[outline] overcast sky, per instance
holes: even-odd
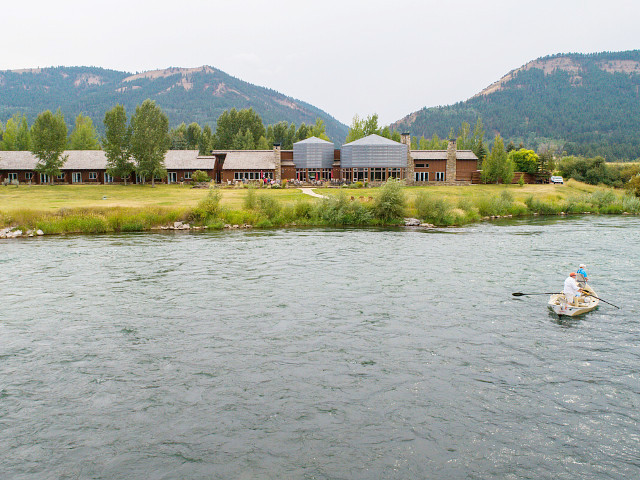
[[[32,0],[4,2],[0,14],[2,46],[0,69],[55,66],[96,66],[132,72],[171,67],[211,66],[246,81],[275,90],[317,106],[348,125],[355,113],[364,116],[377,112],[385,125],[425,106],[445,105],[465,100],[510,71],[540,56],[558,53],[631,50],[640,48],[640,2],[636,0],[542,0],[432,1],[328,0],[311,2],[303,0],[158,0],[154,2],[85,0]]]

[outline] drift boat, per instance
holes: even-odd
[[[549,299],[548,304],[549,309],[550,309],[559,316],[565,315],[568,316],[575,316],[584,314],[593,310],[599,305],[600,301],[597,297],[597,293],[588,285],[582,288],[584,291],[581,297],[576,298],[575,304],[569,304],[564,294],[552,294]]]

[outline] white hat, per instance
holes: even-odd
[[[586,268],[586,265],[585,264],[581,264],[580,263],[579,268]]]

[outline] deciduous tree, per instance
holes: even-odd
[[[155,177],[163,178],[167,175],[164,163],[164,158],[170,144],[169,131],[169,124],[167,116],[155,102],[148,99],[141,104],[137,106],[135,114],[131,118],[131,133],[130,151],[136,162],[136,170],[142,178],[151,177],[152,186],[155,186]]]
[[[98,139],[98,135],[90,117],[84,116],[81,112],[76,118],[74,128],[70,135],[68,143],[68,149],[73,150],[100,150],[100,143]]]
[[[514,171],[513,163],[508,157],[504,147],[504,141],[500,135],[496,135],[491,151],[482,164],[482,178],[485,183],[499,183],[510,184],[513,179]]]
[[[50,110],[40,113],[31,128],[32,152],[39,160],[35,168],[38,172],[47,175],[51,184],[55,176],[60,175],[60,170],[67,158],[63,153],[67,143],[67,127],[62,114],[59,108],[54,115]]]
[[[107,173],[115,177],[123,178],[125,186],[128,178],[134,170],[134,165],[131,160],[130,147],[131,130],[127,123],[127,114],[124,106],[118,104],[110,110],[105,113],[104,122],[106,133],[103,139],[103,145],[107,161]]]

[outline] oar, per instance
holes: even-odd
[[[535,295],[551,295],[559,293],[558,292],[554,292],[534,293],[530,293],[514,292],[516,293],[512,293],[512,295],[518,297],[522,296]]]
[[[586,293],[585,296],[590,296],[599,300],[614,307],[618,309],[620,309],[621,308],[617,306],[598,297],[592,294]]]
[[[549,295],[556,294],[556,292],[534,293],[530,293],[514,292],[516,293],[512,293],[512,295],[517,297],[531,295]],[[584,296],[590,296],[597,299],[618,309],[620,309],[621,308],[617,306],[600,298],[595,296],[596,295],[588,294],[588,293]]]

